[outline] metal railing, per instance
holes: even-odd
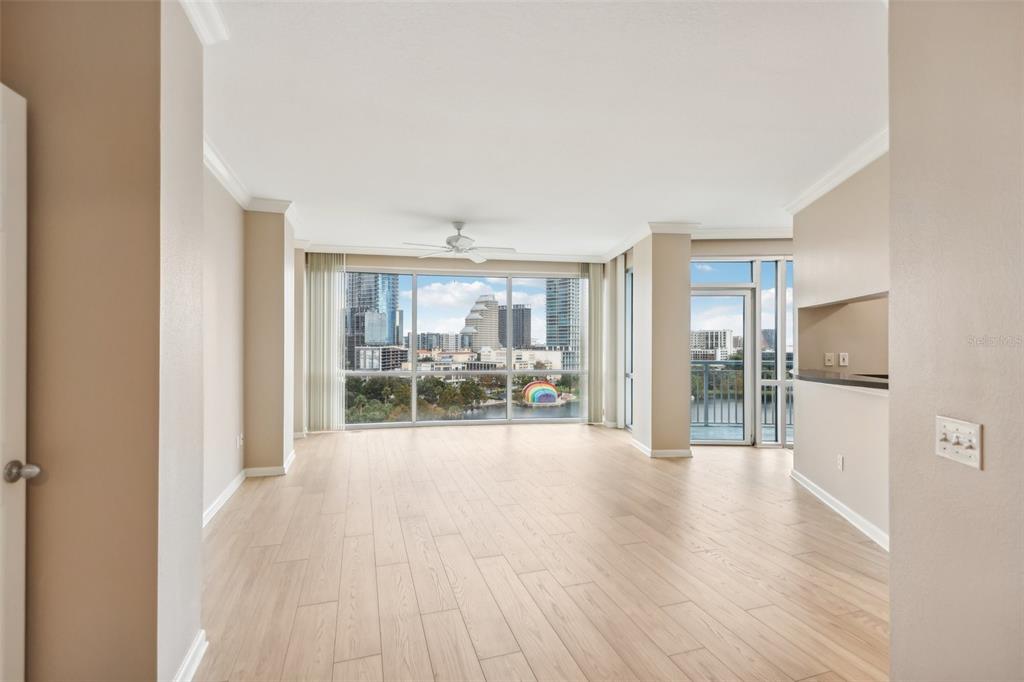
[[[727,439],[733,439],[733,435],[722,427],[734,427],[741,438],[744,421],[744,363],[740,360],[713,361],[709,360],[691,360],[691,402],[690,409],[691,427],[698,429],[694,432],[698,438],[702,433],[725,434]],[[791,431],[793,423],[793,392],[790,386],[767,385],[761,387],[760,427],[764,430],[765,439],[776,440],[782,435],[776,432],[776,405],[779,398],[779,389],[783,390],[785,428]]]
[[[742,360],[725,360],[721,361],[699,360],[691,360],[691,400],[690,411],[691,425],[705,427],[731,425],[743,426],[744,421],[744,364]]]

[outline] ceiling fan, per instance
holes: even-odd
[[[487,253],[514,253],[516,249],[508,247],[496,247],[474,246],[475,240],[461,233],[466,223],[462,221],[453,221],[452,225],[457,233],[447,237],[444,245],[404,242],[404,245],[434,249],[432,252],[419,256],[419,259],[442,256],[450,256],[467,258],[475,263],[483,263],[488,259],[482,254]]]

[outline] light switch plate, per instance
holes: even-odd
[[[947,417],[937,416],[935,422],[935,451],[937,455],[979,470],[982,468],[982,429],[980,424],[968,422]]]
[[[849,354],[845,352],[839,352],[839,366],[844,367],[849,366]]]
[[[834,353],[830,352],[826,352],[824,355],[824,366],[829,367],[834,366]]]

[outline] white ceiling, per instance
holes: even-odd
[[[752,228],[772,235],[792,224],[786,206],[887,125],[887,6],[878,2],[475,3],[224,2],[221,6],[230,39],[206,48],[206,135],[251,195],[294,201],[297,236],[317,244],[388,251],[406,241],[438,242],[451,231],[448,219],[468,220],[467,233],[482,243],[555,256],[603,255],[650,222],[699,222],[703,228]]]

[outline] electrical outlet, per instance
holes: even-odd
[[[979,470],[982,468],[982,428],[980,424],[968,422],[947,417],[937,416],[935,422],[935,451],[936,455]]]
[[[244,445],[244,436],[243,434],[239,434],[236,439],[236,448],[241,449]]]
[[[849,367],[849,354],[846,352],[839,352],[839,366],[844,367]]]
[[[836,459],[836,463],[838,471],[844,471],[845,465],[845,459],[843,454],[838,454]]]
[[[830,367],[834,366],[835,362],[834,353],[830,352],[826,352],[824,355],[824,364],[826,367]]]

